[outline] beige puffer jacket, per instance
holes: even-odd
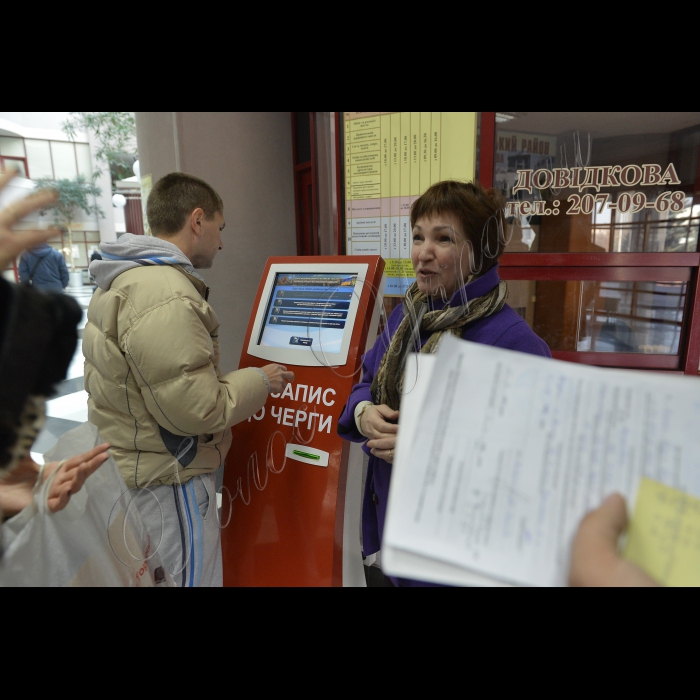
[[[215,471],[224,461],[231,442],[231,426],[248,418],[265,404],[268,394],[264,377],[255,369],[245,369],[219,376],[218,318],[206,300],[208,290],[205,283],[176,265],[137,266],[118,275],[107,290],[97,289],[90,304],[83,342],[85,361],[85,388],[88,393],[89,421],[97,426],[104,440],[112,444],[111,451],[128,486],[133,487],[184,482],[196,475]],[[172,455],[181,451],[184,436],[192,436],[195,441],[175,465]]]

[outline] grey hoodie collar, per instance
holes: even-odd
[[[139,235],[129,233],[121,236],[117,241],[110,243],[102,243],[99,248],[103,259],[91,262],[89,266],[90,273],[100,288],[107,291],[116,277],[130,269],[141,266],[158,265],[180,266],[188,273],[201,280],[203,279],[193,267],[190,261],[177,246],[165,240],[151,236]]]

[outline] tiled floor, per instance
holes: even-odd
[[[86,392],[82,390],[74,393],[70,393],[53,399],[48,401],[46,407],[47,416],[52,417],[60,418],[81,423],[87,421],[87,400],[88,396]],[[77,351],[82,355],[81,348]]]

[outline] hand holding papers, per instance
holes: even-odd
[[[583,516],[613,491],[624,494],[632,510],[640,479],[644,476],[700,497],[700,383],[693,379],[639,372],[607,370],[560,362],[463,341],[447,336],[434,359],[422,356],[406,372],[417,372],[417,380],[407,375],[383,546],[383,560],[386,573],[456,583],[507,582],[526,585],[565,585],[572,538]]]
[[[607,497],[598,508],[588,513],[583,519],[573,540],[569,579],[569,586],[586,587],[657,587],[659,583],[638,566],[622,557],[620,553],[620,544],[622,536],[628,529],[629,523],[626,502],[620,494],[616,493]]]

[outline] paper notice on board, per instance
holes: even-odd
[[[565,585],[572,539],[582,517],[615,490],[625,495],[631,509],[642,476],[700,497],[700,382],[694,378],[602,369],[556,361],[468,342],[446,336],[430,369],[429,387],[421,399],[421,416],[409,432],[400,429],[383,545],[504,581],[527,585]]]

